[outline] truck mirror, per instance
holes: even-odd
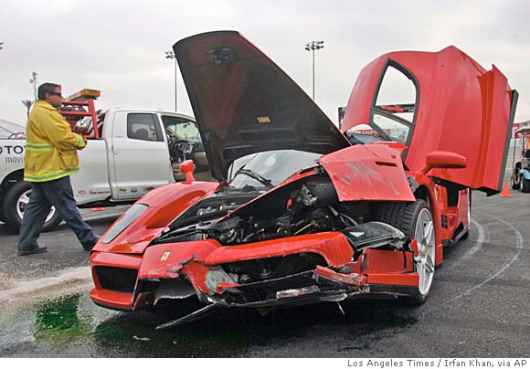
[[[184,183],[189,184],[191,184],[195,179],[193,174],[195,169],[195,165],[193,161],[191,160],[186,160],[180,164],[180,171],[185,174],[185,179]]]

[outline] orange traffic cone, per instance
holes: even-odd
[[[503,188],[501,192],[500,193],[500,197],[506,198],[510,198],[512,196],[509,189],[509,185],[508,182],[504,182]]]

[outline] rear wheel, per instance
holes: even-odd
[[[403,299],[405,303],[421,304],[426,300],[430,291],[435,271],[435,236],[434,225],[432,215],[427,203],[423,199],[419,199],[413,203],[393,203],[383,207],[380,213],[379,219],[383,222],[390,224],[401,230],[409,240],[416,240],[418,247],[418,255],[414,257],[414,266],[419,278],[418,286],[409,297]]]
[[[526,193],[530,192],[530,180],[525,178],[522,178],[521,181],[521,188],[522,192]]]
[[[511,177],[511,183],[512,189],[518,190],[519,189],[521,184],[520,181],[519,177],[517,173],[513,173]]]
[[[471,189],[469,189],[468,192],[468,198],[467,217],[467,225],[468,223],[467,229],[463,235],[462,235],[461,239],[464,240],[468,239],[469,237],[470,230],[471,226],[471,214],[472,200]]]
[[[18,231],[21,225],[24,211],[29,202],[31,194],[31,185],[23,180],[13,185],[8,191],[5,198],[3,210],[3,214],[7,224],[14,230]],[[61,222],[61,218],[55,208],[52,207],[46,219],[42,231],[49,231],[57,227]]]

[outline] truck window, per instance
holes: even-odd
[[[127,116],[127,137],[133,139],[148,141],[163,141],[162,133],[155,114],[145,113],[129,113]]]
[[[162,115],[162,121],[167,133],[168,134],[174,136],[178,140],[184,140],[194,142],[201,142],[200,135],[196,125],[194,122],[188,119],[179,117]]]

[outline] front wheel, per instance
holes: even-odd
[[[413,298],[416,302],[421,303],[425,301],[429,293],[431,288],[435,270],[435,244],[434,227],[432,215],[429,209],[425,207],[420,210],[416,219],[415,232],[415,238],[418,242],[418,255],[414,257],[415,268],[419,277],[419,281],[418,290]]]
[[[379,219],[383,222],[390,224],[401,230],[409,240],[417,240],[418,254],[414,258],[414,268],[418,275],[418,285],[409,297],[403,298],[403,302],[415,304],[421,304],[426,301],[431,288],[434,277],[435,269],[435,254],[436,248],[434,224],[432,214],[426,201],[419,199],[413,203],[393,203],[382,208],[380,214]]]
[[[18,231],[22,223],[23,216],[25,207],[28,205],[31,194],[31,185],[23,180],[13,185],[8,191],[5,197],[3,210],[3,214],[7,224],[14,230]],[[49,231],[54,229],[60,224],[62,220],[55,208],[52,207],[47,217],[43,226],[42,231]]]

